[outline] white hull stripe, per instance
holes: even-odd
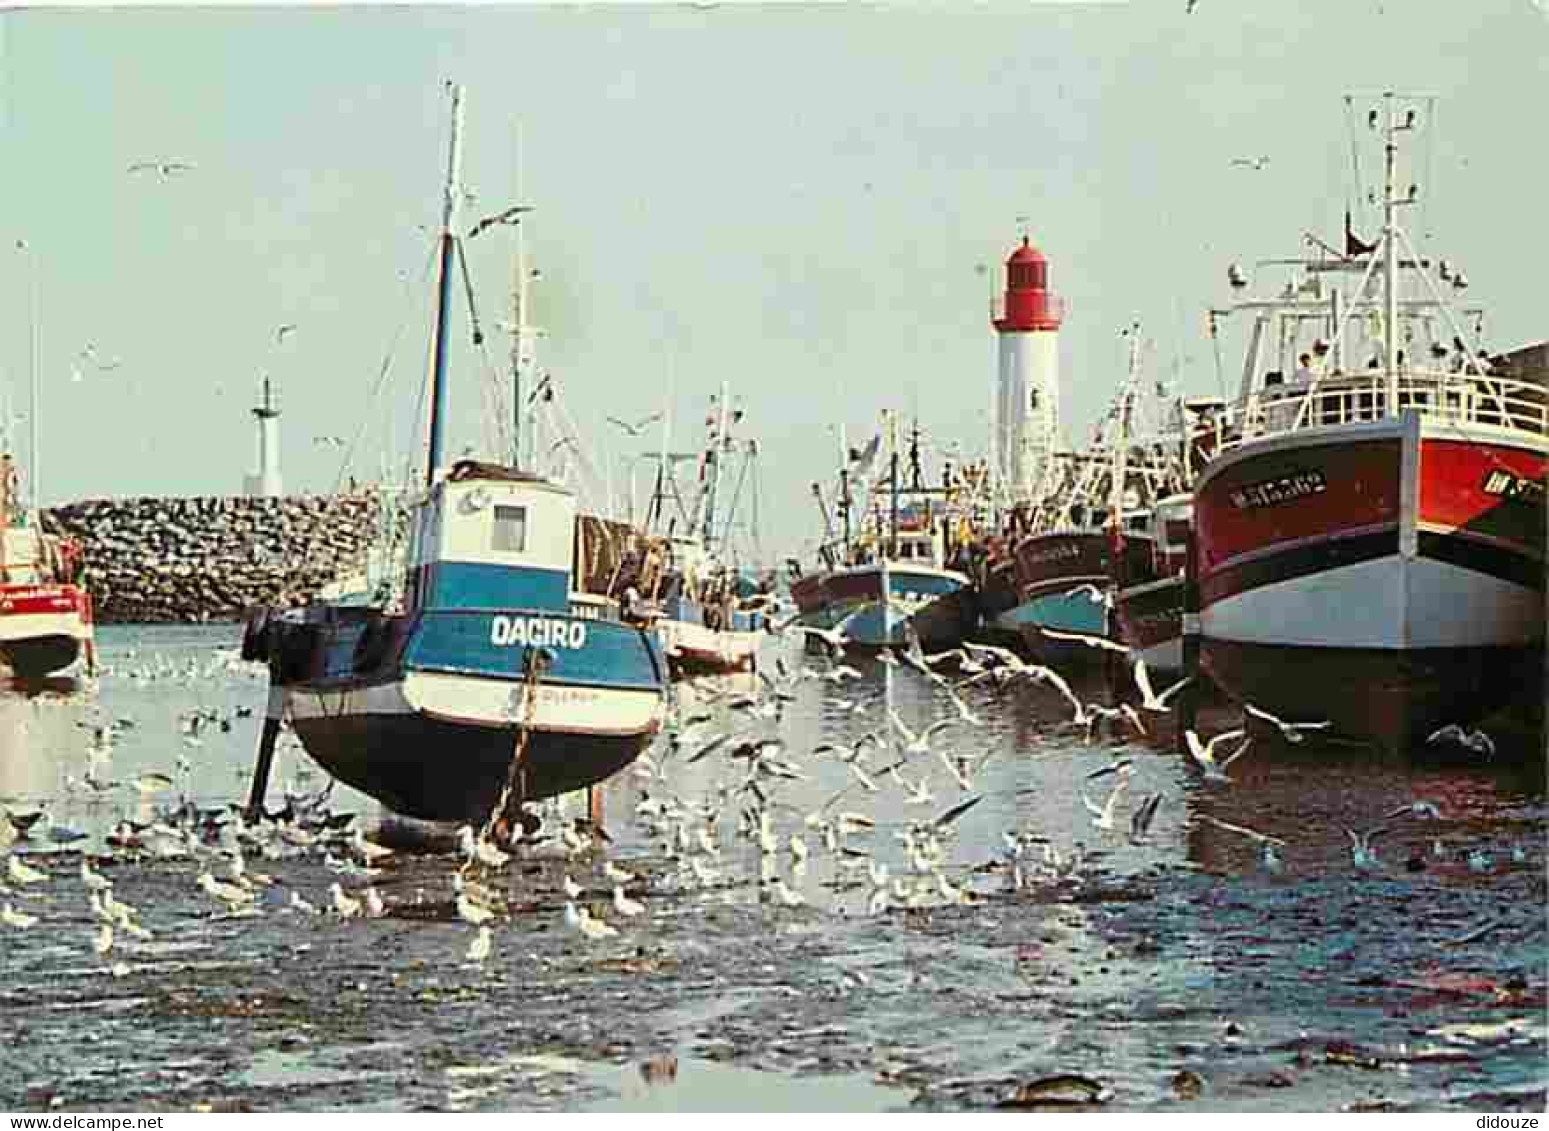
[[[1460,648],[1527,645],[1543,639],[1545,619],[1543,594],[1499,578],[1427,558],[1408,559],[1393,555],[1266,585],[1216,601],[1201,613],[1201,631],[1206,637],[1239,643],[1307,647],[1394,649]]]
[[[525,717],[522,683],[434,673],[412,673],[400,680],[337,691],[319,691],[294,685],[285,689],[293,719],[314,720],[350,715],[397,715],[420,714],[445,721],[485,727],[508,727]],[[663,700],[657,693],[645,691],[540,685],[533,721],[533,729],[547,732],[617,736],[636,735],[657,730],[662,720]]]
[[[65,636],[84,641],[92,638],[91,627],[83,621],[79,613],[72,611],[55,613],[20,613],[0,616],[0,644],[42,637]]]

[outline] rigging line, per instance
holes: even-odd
[[[1431,213],[1430,202],[1434,193],[1433,175],[1434,167],[1436,130],[1435,121],[1437,97],[1431,96],[1427,101],[1425,129],[1425,178],[1421,188],[1421,204],[1423,239],[1429,246],[1433,234],[1430,228]]]
[[[372,415],[389,379],[400,342],[410,320],[423,303],[424,291],[420,289],[421,303],[406,303],[403,316],[394,330],[380,365],[376,380],[356,434],[347,448],[333,486],[333,493],[337,494],[353,462],[356,452],[370,428]],[[422,283],[428,278],[435,251],[433,247],[428,254],[418,282]],[[410,299],[411,280],[405,279],[403,299]]]
[[[354,455],[370,427],[372,411],[379,400],[392,370],[392,365],[400,341],[410,319],[417,308],[415,304],[407,303],[404,309],[404,314],[393,334],[382,360],[373,391],[354,438],[347,447],[330,492],[330,496],[337,496],[353,461]],[[297,546],[284,555],[283,586],[287,589],[305,561],[305,554],[301,547]],[[428,254],[420,279],[421,284],[427,277],[435,253]],[[403,299],[408,300],[411,290],[411,280],[405,279]]]
[[[1352,96],[1345,96],[1347,131],[1350,139],[1356,201],[1358,205],[1365,200],[1365,192],[1360,172],[1359,144],[1355,124],[1353,101]],[[1363,215],[1362,220],[1364,224],[1365,217]]]

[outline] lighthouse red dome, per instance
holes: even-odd
[[[1007,279],[1002,315],[993,319],[995,327],[999,332],[1018,332],[1059,330],[1064,308],[1057,296],[1050,292],[1048,285],[1048,264],[1044,255],[1024,236],[1021,245],[1014,250],[1006,261]]]

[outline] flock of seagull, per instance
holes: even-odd
[[[1050,838],[1012,828],[996,859],[978,865],[949,864],[957,823],[988,795],[974,790],[979,769],[1005,745],[974,740],[987,723],[965,696],[969,688],[1003,691],[1022,682],[1051,687],[1072,711],[1063,728],[1091,744],[1107,731],[1147,734],[1187,680],[1156,692],[1143,659],[1109,639],[1049,632],[1059,638],[1124,653],[1140,703],[1085,702],[1059,672],[1006,649],[976,642],[927,655],[906,624],[907,647],[880,650],[875,658],[885,669],[882,693],[861,697],[853,686],[864,674],[846,662],[845,622],[830,630],[789,623],[781,631],[819,644],[792,672],[782,655],[744,691],[695,688],[690,703],[674,697],[664,738],[629,770],[641,789],[631,816],[655,850],[648,869],[627,870],[609,852],[613,839],[600,824],[563,816],[563,804],[548,803],[550,818],[519,846],[468,825],[457,830],[459,865],[451,875],[445,913],[471,928],[461,960],[477,968],[496,950],[493,929],[512,915],[509,883],[500,882],[514,852],[557,840],[561,853],[559,922],[587,943],[605,943],[650,914],[645,897],[746,887],[737,867],[756,851],[758,900],[775,908],[802,908],[802,883],[811,868],[826,869],[825,887],[857,896],[867,916],[979,902],[991,894],[976,887],[977,877],[998,872],[1011,895],[1040,886],[1080,883],[1087,845],[1079,840],[1066,854]],[[42,919],[39,895],[71,880],[56,872],[58,850],[81,852],[73,871],[93,925],[85,942],[108,974],[130,971],[121,954],[153,937],[138,910],[114,894],[113,882],[93,864],[131,861],[192,865],[191,894],[214,913],[379,918],[393,911],[374,879],[393,865],[394,850],[366,837],[350,813],[328,808],[333,782],[313,796],[286,790],[284,807],[250,823],[238,805],[206,810],[191,798],[191,757],[210,732],[229,732],[252,708],[190,710],[178,716],[180,785],[176,804],[153,804],[179,782],[170,773],[148,772],[120,782],[105,776],[115,739],[135,726],[130,718],[78,724],[91,731],[84,774],[64,776],[65,791],[133,798],[148,821],[124,817],[105,838],[106,854],[84,852],[88,834],[57,822],[46,806],[5,805],[0,819],[0,851],[8,851],[4,881],[0,881],[0,926],[21,931]],[[1134,759],[1109,745],[1104,762],[1083,776],[1077,798],[1084,821],[1099,835],[1144,844],[1164,803],[1160,790],[1137,799],[1124,820],[1120,814],[1131,787]],[[1286,722],[1251,704],[1241,727],[1205,739],[1191,729],[1184,736],[1190,763],[1206,788],[1230,787],[1229,770],[1254,744],[1248,725],[1263,726],[1289,743],[1328,728],[1327,721]],[[824,718],[871,729],[794,750],[781,729],[787,705],[797,701],[797,686],[821,684]],[[103,671],[125,681],[194,683],[248,668],[229,651],[181,665],[159,658]],[[1406,801],[1383,817],[1382,824],[1347,832],[1357,871],[1382,869],[1374,843],[1391,821],[1443,821],[1440,806],[1425,800]],[[892,704],[894,669],[922,676],[948,703],[941,716],[912,727]],[[324,900],[248,867],[248,860],[319,859],[332,876]],[[1253,841],[1268,874],[1281,874],[1286,841],[1209,815],[1190,818]],[[844,767],[845,785],[814,804],[788,794],[801,783],[812,782],[818,759]],[[709,785],[696,800],[673,793],[674,772],[714,759]],[[1438,740],[1487,753],[1489,736],[1438,732]],[[882,821],[877,805],[891,799],[924,815]],[[1475,848],[1466,857],[1471,872],[1487,873],[1495,866],[1489,849]],[[1438,838],[1431,855],[1440,860],[1449,850]]]

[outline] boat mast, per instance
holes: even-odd
[[[721,457],[726,446],[728,422],[727,403],[729,392],[729,384],[723,381],[720,389],[719,411],[714,420],[714,431],[707,446],[706,457],[709,463],[707,480],[702,501],[702,513],[701,537],[707,551],[711,549],[713,537],[714,511],[721,473]]]
[[[528,304],[527,297],[528,273],[525,249],[525,226],[519,218],[515,226],[516,248],[513,267],[513,316],[511,362],[513,386],[512,415],[513,432],[512,451],[512,467],[520,468],[522,444],[522,423],[523,413],[522,396],[523,374],[526,364],[528,329],[526,322]],[[524,187],[523,142],[521,123],[516,122],[516,198],[519,203],[525,199],[523,192]]]
[[[1393,92],[1384,94],[1385,104],[1384,249],[1384,314],[1385,322],[1384,343],[1385,365],[1388,376],[1388,404],[1391,412],[1397,405],[1398,379],[1398,342],[1397,251],[1396,202],[1394,192],[1397,128],[1394,115]]]
[[[447,409],[446,361],[448,333],[447,324],[453,285],[452,261],[456,243],[455,229],[461,193],[459,188],[463,115],[463,87],[456,83],[450,84],[452,99],[452,126],[447,175],[444,197],[439,268],[439,293],[436,321],[429,450],[426,474],[426,488],[433,487],[437,468],[443,460]]]
[[[890,411],[887,416],[887,421],[890,461],[890,513],[887,555],[891,556],[897,554],[899,483],[898,485],[899,463],[899,454],[897,448],[896,418]]]

